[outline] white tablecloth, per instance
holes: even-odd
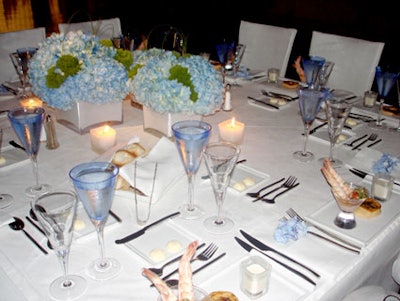
[[[224,235],[214,235],[207,232],[202,223],[205,217],[216,213],[215,201],[209,180],[202,180],[200,176],[206,174],[205,165],[201,165],[195,185],[195,200],[205,211],[204,218],[189,221],[177,218],[169,222],[171,226],[188,233],[189,237],[206,243],[215,242],[219,247],[217,255],[226,251],[226,256],[193,277],[193,282],[207,291],[228,290],[236,294],[240,300],[248,300],[239,288],[239,263],[249,254],[234,241],[234,236],[240,236],[239,229],[243,229],[288,255],[309,266],[321,274],[315,287],[268,259],[273,267],[270,288],[264,299],[275,300],[339,300],[347,293],[365,283],[381,283],[383,278],[388,289],[394,284],[390,281],[391,263],[400,249],[400,218],[397,214],[391,221],[384,222],[374,237],[362,250],[361,254],[357,255],[308,235],[287,244],[276,243],[272,235],[280,219],[291,206],[304,216],[311,215],[325,205],[334,202],[329,187],[321,173],[318,158],[328,156],[330,144],[320,139],[311,137],[307,148],[315,154],[316,159],[308,164],[295,161],[292,156],[293,151],[302,149],[304,141],[303,128],[296,100],[278,110],[264,109],[248,104],[247,96],[261,96],[259,84],[250,84],[232,88],[232,111],[216,113],[203,119],[213,125],[212,141],[218,139],[218,123],[233,117],[246,125],[240,159],[247,159],[246,166],[267,175],[268,179],[260,183],[254,190],[273,180],[292,175],[297,177],[301,185],[276,200],[276,204],[254,203],[244,194],[229,188],[223,210],[236,222],[234,230]],[[115,257],[122,263],[123,271],[116,278],[102,282],[91,280],[86,274],[85,269],[89,262],[100,256],[96,235],[92,232],[88,235],[75,239],[71,247],[70,272],[83,275],[88,280],[88,291],[78,300],[156,300],[158,293],[141,274],[141,268],[151,266],[146,260],[124,245],[117,245],[113,241],[141,228],[135,222],[133,208],[133,198],[126,194],[116,192],[112,209],[122,218],[124,222],[110,224],[105,231],[106,255]],[[45,256],[20,232],[11,231],[6,225],[0,228],[0,278],[1,300],[50,300],[48,289],[50,282],[61,274],[61,269],[52,250]],[[48,150],[43,143],[38,158],[41,181],[60,189],[72,188],[68,175],[69,170],[78,163],[99,159],[108,159],[114,148],[102,156],[90,149],[90,134],[80,135],[57,123],[56,130],[60,147],[54,150]],[[24,188],[34,182],[31,165],[27,160],[12,168],[0,169],[1,192],[11,193],[15,199],[12,206],[3,210],[11,215],[23,218],[28,231],[45,246],[45,238],[24,219],[29,209],[30,199],[24,195]],[[143,131],[141,111],[124,102],[124,123],[114,127],[117,131],[118,146],[126,144],[131,137],[137,136],[144,147],[151,148],[159,139]],[[163,199],[153,205],[150,222],[176,211],[179,206],[187,200],[187,181],[185,176],[171,188]],[[384,141],[373,148],[399,156],[399,133],[378,133]],[[0,124],[4,130],[3,147],[12,139],[17,140],[6,117],[1,115]],[[356,153],[339,144],[334,153],[346,163],[350,162]],[[372,131],[363,124],[352,131],[353,138]],[[361,182],[343,166],[339,172],[347,179]],[[391,202],[400,202],[399,189],[392,194]],[[393,126],[398,121],[385,117]],[[194,262],[193,268],[200,266],[203,262]],[[170,271],[177,266],[169,266],[166,271]],[[333,223],[329,227],[336,229]],[[368,186],[371,182],[363,182]],[[150,231],[144,235],[152,235]]]

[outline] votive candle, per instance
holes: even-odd
[[[239,144],[243,143],[245,123],[237,122],[233,116],[232,119],[227,120],[222,122],[218,124],[220,138],[224,141],[230,142],[235,144]]]
[[[20,103],[21,106],[26,107],[42,107],[43,105],[43,101],[40,99],[36,97],[29,97],[31,98],[26,98],[21,100]]]
[[[90,133],[92,149],[96,151],[97,152],[103,152],[109,149],[115,145],[116,143],[116,133],[115,129],[114,129],[108,125],[107,125],[96,128],[92,129],[91,128]]]

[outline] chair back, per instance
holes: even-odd
[[[23,30],[1,33],[0,34],[0,84],[6,81],[18,81],[19,79],[15,69],[10,58],[9,54],[15,52],[18,48],[29,47],[38,47],[40,42],[44,41],[46,37],[46,31],[45,27],[38,27],[38,28]]]
[[[114,37],[118,36],[122,33],[121,26],[120,18],[116,17],[116,18],[105,19],[101,20],[97,20],[84,22],[68,23],[59,23],[58,26],[60,33],[66,33],[70,31],[76,31],[80,30],[85,33],[88,33],[96,35],[101,39],[110,39]]]
[[[324,57],[328,61],[333,61],[335,65],[329,78],[328,87],[335,89],[341,89],[353,92],[357,95],[363,95],[365,91],[370,90],[374,80],[376,67],[379,63],[384,46],[384,42],[376,42],[349,37],[313,31],[311,41],[309,55],[316,55]]]
[[[295,37],[298,29],[273,26],[264,24],[254,23],[242,20],[241,21],[239,31],[239,37],[238,42],[247,46],[243,56],[241,65],[251,69],[265,71],[270,68],[278,68],[280,71],[280,76],[285,76]]]

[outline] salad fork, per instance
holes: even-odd
[[[369,137],[358,144],[352,148],[352,150],[356,150],[357,149],[368,141],[375,141],[377,139],[378,135],[376,133],[372,133]]]
[[[298,182],[294,184],[289,187],[285,190],[277,194],[272,198],[262,198],[261,201],[268,203],[273,204],[275,203],[275,199],[279,196],[296,187],[301,183]]]
[[[289,176],[289,178],[282,184],[276,188],[268,192],[252,201],[255,202],[261,200],[267,196],[268,195],[282,188],[292,188],[290,187],[296,184],[297,178],[293,176]]]
[[[256,198],[260,196],[261,192],[270,187],[276,184],[281,182],[282,181],[286,179],[284,178],[282,178],[278,180],[261,188],[261,189],[256,192],[251,192],[247,193],[248,196]]]

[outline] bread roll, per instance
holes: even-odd
[[[145,154],[145,150],[146,151],[144,147],[137,143],[131,143],[124,147],[124,150],[128,151],[131,154],[136,157],[139,157]]]
[[[298,82],[294,81],[283,81],[282,84],[283,87],[291,89],[296,89],[298,86],[299,85]]]
[[[381,203],[373,198],[366,198],[366,199],[354,212],[356,216],[364,218],[372,218],[377,216],[381,214]]]
[[[137,157],[135,156],[126,150],[122,149],[119,149],[121,150],[116,151],[112,159],[112,163],[113,163],[119,167],[123,167],[122,166],[131,162]]]
[[[232,292],[226,291],[214,291],[209,294],[209,297],[211,301],[239,301],[239,300]]]

